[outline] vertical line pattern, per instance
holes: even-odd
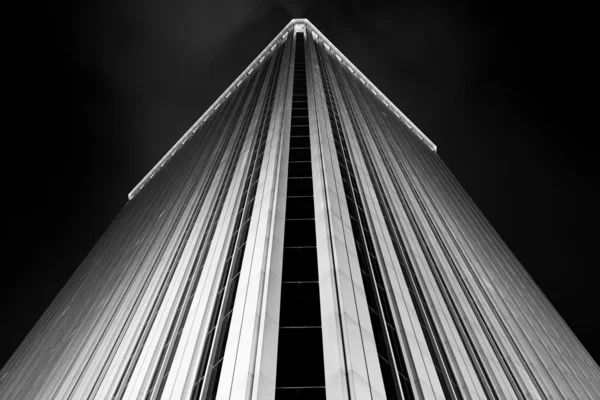
[[[171,150],[136,188],[136,195],[128,202],[0,372],[0,399],[160,399],[213,400],[216,396],[248,398],[274,394],[277,400],[293,398],[361,400],[365,398],[426,399],[600,399],[600,369],[450,172],[414,126],[307,20],[293,20],[235,81],[202,118]],[[309,59],[305,58],[305,45],[310,45]],[[313,91],[309,102],[307,78]]]
[[[390,306],[379,264],[375,254],[372,240],[366,219],[347,145],[325,64],[320,46],[317,46],[317,58],[321,75],[325,90],[326,102],[340,168],[348,208],[364,286],[376,343],[385,389],[388,397],[402,399],[413,399],[414,395],[409,381],[404,359],[398,339],[398,335],[392,319]]]
[[[199,398],[211,399],[215,397],[223,358],[241,267],[258,183],[274,102],[276,85],[283,54],[283,46],[279,46],[274,55],[274,69],[270,72],[266,98],[262,109],[259,123],[251,154],[251,158],[242,192],[242,196],[236,216],[233,235],[231,237],[224,268],[221,276],[217,295],[210,322],[210,327],[196,374],[196,379],[192,392],[191,399],[195,400]]]
[[[154,387],[158,388],[157,397],[162,394],[181,335],[199,280],[207,255],[224,203],[225,197],[230,187],[234,172],[238,164],[242,148],[249,123],[256,108],[257,97],[268,67],[268,63],[263,66],[260,72],[257,85],[250,99],[250,105],[242,124],[241,134],[237,139],[233,148],[235,159],[227,168],[224,182],[220,189],[208,220],[207,228],[204,232],[199,250],[195,256],[193,264],[195,268],[187,280],[168,334],[160,354],[158,363],[152,378],[150,388],[145,399],[151,399]],[[236,117],[234,124],[238,122]]]
[[[288,181],[286,199],[286,208],[279,325],[279,334],[275,399],[286,399],[296,396],[300,398],[310,397],[316,400],[325,397],[325,383],[318,272],[316,252],[316,235],[312,172],[305,57],[304,33],[296,33],[295,38],[295,54],[288,168]]]
[[[451,311],[452,318],[459,330],[461,338],[469,350],[469,355],[477,367],[477,371],[488,398],[497,399],[498,397],[491,384],[489,377],[473,344],[471,339],[467,333],[466,329],[456,305],[445,283],[441,277],[437,265],[429,247],[412,211],[401,190],[397,186],[396,189],[419,240],[438,285],[442,291],[445,301]],[[387,217],[385,222],[391,225],[396,225],[389,217],[389,206],[385,198],[379,178],[374,169],[371,157],[365,145],[361,125],[357,122],[354,107],[350,104],[347,91],[339,73],[340,67],[333,63],[333,70],[338,79],[340,89],[350,117],[350,121],[357,135],[359,145],[366,162],[369,175],[375,187],[378,199],[381,207]],[[431,225],[428,214],[414,188],[412,187],[413,192],[423,210],[428,221]],[[399,259],[409,260],[406,256],[402,257],[398,251],[399,245],[395,242],[400,240],[400,236],[394,235],[395,239],[394,244]],[[456,387],[456,378],[440,376],[440,382],[449,381]],[[440,244],[443,245],[438,233],[432,224],[433,230]],[[439,344],[438,334],[432,331],[428,333],[434,337]],[[360,102],[358,102],[361,112],[366,116],[366,111]],[[446,395],[450,392],[448,387],[444,384]],[[409,176],[402,167],[402,163],[399,163],[405,176]],[[451,368],[446,364],[444,368],[451,373]],[[386,164],[390,177],[394,175]],[[393,232],[397,233],[397,227],[392,227]],[[376,141],[380,149],[382,144]],[[441,359],[448,359],[444,354]],[[349,84],[354,87],[355,82]],[[417,278],[413,274],[413,279]]]
[[[519,398],[526,398],[516,381],[515,377],[499,347],[495,338],[484,318],[482,313],[465,282],[445,242],[431,218],[429,210],[438,214],[445,228],[448,229],[447,224],[440,214],[435,202],[431,202],[431,208],[424,205],[422,200],[417,194],[414,183],[409,180],[412,189],[434,235],[459,284],[461,289],[483,330],[502,366],[503,370]],[[498,396],[495,392],[489,376],[470,335],[467,330],[465,324],[460,316],[462,314],[452,299],[442,277],[437,273],[437,281],[444,286],[447,299],[451,302],[453,311],[453,318],[461,330],[461,336],[468,348],[471,360],[475,362],[482,381],[489,397],[497,398]],[[359,98],[358,90],[360,90],[356,82],[351,82],[350,86],[354,92],[359,106],[372,133],[372,136],[380,149],[382,145],[369,121],[367,111]],[[417,173],[409,174],[407,170],[399,163],[403,173],[418,181],[421,187],[425,187]],[[453,242],[461,255],[465,258],[455,238],[451,236]],[[383,118],[377,113],[373,113],[376,120],[381,126]],[[377,106],[371,97],[366,93],[372,107]],[[382,128],[382,131],[391,132],[392,128],[388,126],[386,130]],[[367,150],[363,148],[365,155]]]
[[[200,242],[200,246],[193,263],[194,267],[189,278],[186,283],[164,345],[161,350],[157,368],[151,380],[151,386],[148,397],[157,381],[161,381],[167,376],[170,364],[163,366],[162,364],[166,356],[170,353],[169,361],[171,361],[181,333],[181,327],[189,309],[190,300],[188,296],[192,293],[203,268],[203,264],[207,249],[215,229],[217,220],[223,205],[222,197],[229,187],[231,177],[239,158],[239,151],[233,151],[234,158],[229,166],[224,180],[221,184],[218,196],[208,221],[207,227]],[[118,388],[113,397],[118,399],[122,396],[130,378],[140,353],[165,294],[176,267],[189,237],[193,224],[196,220],[203,202],[199,200],[195,207],[193,215],[186,229],[185,236],[179,244],[175,258],[171,261],[167,276],[162,282],[160,291],[153,304],[149,317],[144,324],[142,331],[133,353],[134,357],[130,358],[127,369],[123,375]],[[232,131],[242,113],[241,111],[234,114],[234,118],[225,134],[226,144],[234,136]],[[238,135],[233,148],[238,150],[243,142],[243,135]],[[255,74],[245,87],[244,94],[253,86]],[[214,164],[211,172],[211,176],[215,174],[218,164]],[[162,377],[158,376],[162,366],[165,370]],[[247,113],[251,115],[254,108],[250,107]],[[209,189],[208,185],[204,187],[204,194]],[[175,341],[172,336],[176,335]]]

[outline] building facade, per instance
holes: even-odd
[[[437,148],[388,99],[307,20],[292,20],[130,194],[130,200],[0,373],[0,399],[212,399],[600,399],[600,369],[435,153]]]

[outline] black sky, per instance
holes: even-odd
[[[558,8],[547,2],[507,1],[500,3],[337,1],[172,1],[82,0],[75,3],[27,4],[28,9],[4,15],[20,26],[4,38],[5,55],[10,55],[4,85],[4,149],[6,166],[4,172],[5,254],[0,277],[2,334],[0,344],[0,366],[9,357],[126,202],[127,194],[291,18],[307,17],[436,144],[441,157],[595,359],[600,360],[598,311],[598,218],[596,149],[593,143],[597,132],[596,66],[592,61],[597,51],[591,11],[570,3]]]

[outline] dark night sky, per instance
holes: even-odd
[[[597,241],[596,152],[592,142],[596,135],[596,66],[591,62],[598,45],[593,39],[592,11],[565,4],[561,10],[547,2],[507,1],[494,5],[441,2],[315,1],[222,0],[214,2],[172,1],[81,0],[73,4],[57,3],[34,5],[4,18],[18,22],[19,29],[3,38],[10,72],[4,75],[5,124],[4,212],[9,215],[5,227],[5,255],[0,278],[1,314],[0,366],[9,357],[125,203],[130,190],[283,27],[293,17],[307,17],[436,144],[442,158],[595,359],[600,360]]]

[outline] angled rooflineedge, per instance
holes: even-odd
[[[433,151],[437,152],[437,146],[421,132],[419,128],[411,121],[353,64],[307,19],[292,19],[275,37],[266,47],[244,70],[187,131],[159,161],[129,193],[127,198],[131,200],[138,193],[187,141],[220,105],[239,85],[253,71],[255,66],[261,63],[266,55],[276,48],[277,44],[286,39],[290,30],[294,29],[294,32],[310,30],[314,39],[324,44],[326,49],[335,55],[339,62],[348,67],[351,72],[381,100],[384,104],[389,109],[408,126],[411,131]]]
[[[293,21],[300,21],[306,24],[313,33],[317,35],[316,39],[324,43],[327,50],[332,51],[338,60],[338,61],[347,66],[354,75],[368,88],[372,91],[374,95],[380,99],[384,104],[389,109],[408,126],[411,131],[417,135],[432,151],[437,152],[437,147],[426,135],[422,133],[420,129],[400,110],[348,59],[311,23],[307,19],[291,20]]]

